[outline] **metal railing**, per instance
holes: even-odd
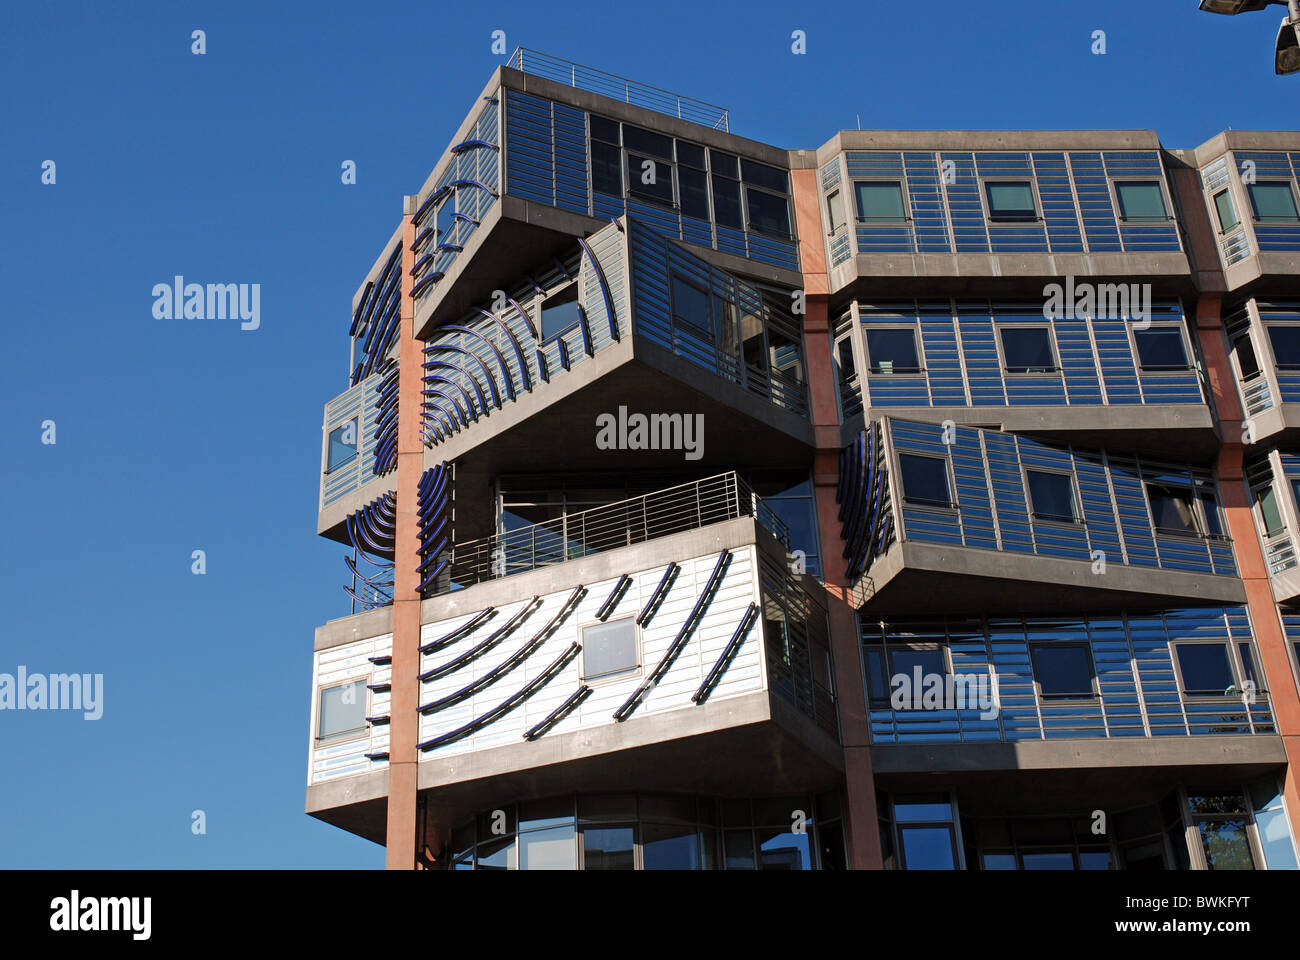
[[[638,106],[724,131],[729,132],[729,111],[714,104],[688,97],[519,46],[514,52],[506,66],[514,69]]]
[[[655,539],[744,516],[752,516],[790,550],[790,534],[785,524],[734,471],[675,486],[615,503],[567,514],[554,519],[493,536],[454,544],[448,586],[430,593],[459,588]]]

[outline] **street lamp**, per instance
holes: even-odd
[[[1289,15],[1281,24],[1275,50],[1275,72],[1279,75],[1300,73],[1300,0],[1200,0],[1199,7],[1202,11],[1225,15],[1236,15],[1242,13],[1263,11],[1267,6],[1275,4],[1288,6]]]

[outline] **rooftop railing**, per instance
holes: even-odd
[[[724,131],[729,132],[729,111],[710,103],[676,94],[668,91],[519,46],[512,55],[507,66],[514,69],[638,106]]]
[[[448,586],[430,593],[440,593],[503,577],[746,516],[753,516],[789,550],[790,540],[787,526],[736,473],[730,472],[679,485],[634,498],[564,515],[558,518],[492,536],[454,544]]]

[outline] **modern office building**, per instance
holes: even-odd
[[[726,110],[523,49],[493,74],[360,282],[351,310],[349,374],[325,408],[318,533],[339,543],[342,616],[315,629],[307,813],[386,846],[389,867],[442,869],[1296,869],[1300,816],[1300,559],[1300,133],[1225,132],[1197,149],[1168,149],[1149,131],[839,131],[820,147],[786,150],[734,135]]]

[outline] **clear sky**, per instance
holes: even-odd
[[[526,46],[731,108],[732,132],[785,147],[817,147],[842,128],[1156,128],[1167,147],[1195,147],[1224,129],[1283,129],[1296,126],[1300,79],[1272,76],[1272,47],[1282,8],[1233,19],[1198,13],[1196,0],[789,3],[580,3],[96,2],[4,3],[0,16],[0,266],[6,369],[0,377],[0,502],[4,509],[0,573],[0,671],[103,673],[103,717],[92,722],[73,712],[0,712],[0,867],[381,867],[383,850],[304,815],[313,627],[348,612],[342,547],[314,536],[323,404],[346,388],[351,297],[400,219],[402,195],[417,192],[497,64],[490,34],[504,29],[507,47]],[[242,332],[237,320],[155,320],[152,289],[179,274],[194,282],[260,283],[260,329]],[[356,161],[357,184],[341,184],[341,163]],[[806,31],[807,54],[791,53],[792,31]],[[190,53],[194,29],[206,31],[206,54]],[[207,574],[193,575],[191,552],[205,550]],[[191,833],[193,810],[206,812],[206,835]],[[1094,30],[1106,31],[1106,55],[1092,54]],[[45,420],[55,421],[55,444],[41,443]],[[55,161],[55,184],[42,184],[44,161]]]

